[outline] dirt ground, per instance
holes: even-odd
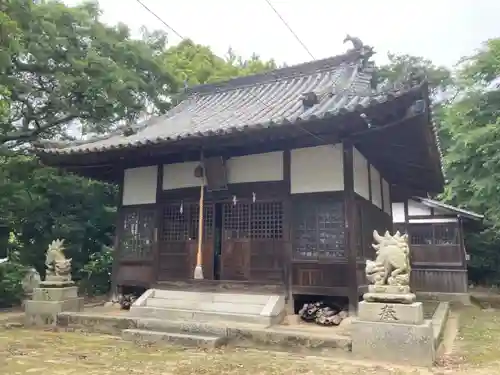
[[[500,310],[483,310],[473,307],[459,310],[460,317],[457,323],[461,326],[453,348],[449,347],[435,368],[430,370],[378,364],[361,361],[351,361],[340,358],[328,358],[248,350],[225,349],[218,351],[205,351],[172,347],[138,346],[115,337],[74,332],[58,332],[17,328],[0,328],[0,374],[5,375],[37,373],[42,372],[53,375],[134,374],[167,375],[202,374],[206,375],[241,374],[267,375],[276,374],[336,374],[340,375],[367,374],[385,375],[390,374],[442,375],[446,374],[463,375],[490,375],[496,373],[500,359]],[[450,335],[447,339],[452,342],[455,335]]]

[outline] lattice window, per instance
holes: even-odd
[[[239,239],[250,238],[250,205],[251,204],[247,203],[240,202],[235,205],[231,203],[225,203],[223,206],[223,222],[224,234],[226,238]]]
[[[135,208],[133,209],[123,209],[122,231],[120,241],[120,253],[122,257],[125,257],[137,259],[142,259],[150,257],[152,255],[155,238],[155,208]]]
[[[294,247],[295,257],[312,259],[327,258],[343,258],[345,247],[345,230],[343,204],[341,202],[330,200],[325,200],[321,201],[310,201],[296,202],[294,209]]]
[[[455,245],[459,243],[458,238],[458,225],[455,223],[451,224],[434,224],[434,244],[439,245]]]
[[[210,205],[204,205],[203,212],[204,212],[203,223],[203,238],[212,238],[214,231],[214,212],[213,205],[209,204]],[[199,204],[191,204],[189,207],[190,222],[189,231],[189,238],[193,240],[198,238],[199,218]]]
[[[455,223],[427,223],[425,224],[410,224],[410,236],[411,244],[418,245],[454,245],[458,244],[458,225]]]
[[[188,212],[182,203],[177,204],[173,204],[164,206],[163,211],[162,240],[165,241],[184,241],[188,239],[189,235],[188,225],[189,223],[188,216]]]
[[[281,202],[258,202],[251,205],[250,236],[254,239],[281,239],[283,236],[283,206]]]
[[[236,205],[232,203],[227,203],[223,205],[223,226],[226,239],[241,239],[245,238],[252,239],[279,239],[283,238],[283,207],[282,202],[257,202],[253,203],[239,202]]]
[[[410,244],[417,245],[433,245],[433,224],[412,224],[410,230]]]

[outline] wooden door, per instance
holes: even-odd
[[[284,260],[285,242],[283,228],[283,204],[279,201],[269,201],[255,202],[244,201],[235,203],[224,203],[222,210],[222,236],[221,279],[228,280],[253,281],[267,283],[284,283]]]
[[[165,204],[162,208],[161,227],[160,225],[161,232],[158,255],[158,281],[172,281],[185,280],[189,278],[188,267],[188,254],[186,250],[189,237],[189,213],[184,204],[180,202],[178,203],[171,203]]]
[[[194,274],[194,269],[196,265],[196,258],[198,239],[199,204],[192,202],[185,203],[184,202],[166,204],[163,208],[163,217],[161,229],[162,234],[159,249],[158,272],[158,277],[160,281],[172,280],[171,281],[192,279]],[[212,204],[206,204],[204,208],[204,238],[202,250],[204,279],[213,279],[213,222],[214,210]]]
[[[214,278],[214,205],[211,203],[205,203],[204,206],[203,233],[202,250],[203,278],[210,280]],[[199,212],[199,203],[194,203],[189,206],[189,222],[190,220],[189,231],[190,235],[187,242],[188,262],[188,272],[191,279],[194,275],[194,270],[196,266],[198,244]]]

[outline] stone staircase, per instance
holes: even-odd
[[[133,304],[130,310],[130,315],[137,318],[137,326],[132,329],[126,329],[122,331],[123,338],[128,340],[154,342],[165,342],[174,343],[185,346],[194,346],[212,348],[226,344],[230,336],[238,336],[239,332],[238,326],[266,328],[279,323],[283,320],[285,313],[285,300],[283,296],[277,295],[267,295],[181,291],[171,290],[149,289]]]

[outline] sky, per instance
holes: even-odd
[[[311,52],[315,59],[325,58],[345,52],[348,46],[342,44],[346,33],[360,38],[364,43],[375,47],[376,52],[375,61],[384,63],[388,52],[410,54],[429,58],[436,64],[451,67],[462,57],[472,54],[486,39],[500,37],[500,23],[497,18],[500,13],[500,0],[421,0],[417,1],[393,0],[269,0]],[[142,0],[142,2],[185,38],[191,38],[194,42],[210,46],[215,53],[223,56],[231,46],[236,53],[248,57],[255,53],[266,59],[273,58],[279,63],[293,64],[313,60],[264,0],[243,1],[239,0]],[[166,27],[135,0],[99,0],[103,13],[102,20],[108,24],[125,23],[138,35],[141,26],[169,31]],[[170,31],[170,43],[177,44],[181,39]],[[66,4],[77,4],[81,0],[65,0]]]

